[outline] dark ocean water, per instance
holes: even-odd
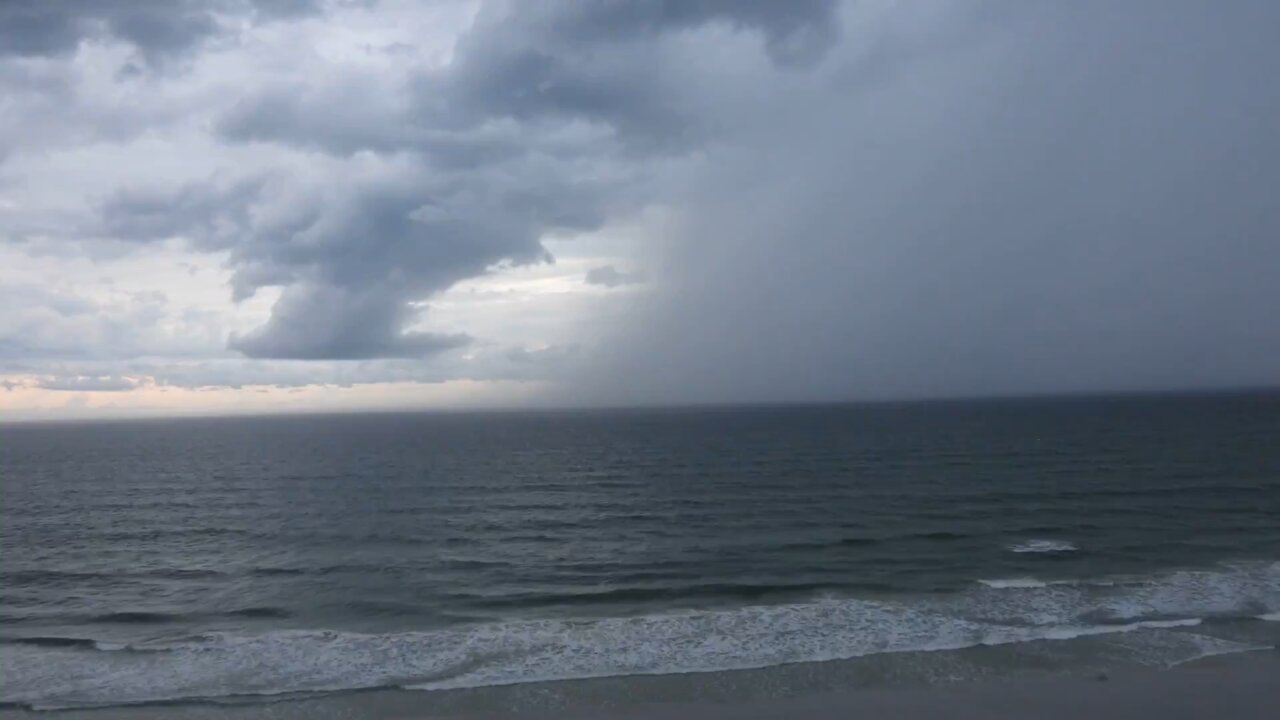
[[[1222,395],[705,410],[291,417],[0,426],[0,703],[50,708],[391,687],[447,689],[562,679],[725,670],[817,661],[1108,635],[1161,650],[1160,662],[1254,647],[1274,636],[1280,605],[1280,395]]]

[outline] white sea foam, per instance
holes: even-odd
[[[841,659],[884,653],[951,650],[967,647],[1133,633],[1133,639],[1183,633],[1209,616],[1280,615],[1280,563],[1212,572],[1177,572],[1149,577],[1143,584],[1027,586],[1007,593],[978,588],[966,593],[886,599],[823,598],[797,604],[689,611],[638,617],[525,620],[454,629],[380,634],[310,630],[280,630],[254,635],[220,633],[170,642],[159,652],[107,652],[15,645],[0,653],[0,701],[49,708],[247,695],[395,686],[431,690],[624,675],[683,673],[763,667],[787,663]],[[1152,651],[1151,662],[1165,663],[1202,652],[1232,651],[1227,641],[1178,639]]]
[[[1072,542],[1061,540],[1039,539],[1031,539],[1006,547],[1010,551],[1016,553],[1049,553],[1072,552],[1078,549]]]
[[[1271,612],[1257,615],[1256,619],[1273,622],[1280,622],[1280,612]]]
[[[1044,581],[1033,578],[1026,577],[1024,578],[992,579],[982,579],[978,580],[979,584],[995,589],[1024,589],[1043,588],[1049,585]]]
[[[1118,655],[1145,665],[1159,667],[1172,667],[1207,657],[1253,651],[1269,647],[1257,643],[1212,636],[1200,631],[1193,632],[1189,631],[1165,632],[1157,629],[1132,636],[1138,642],[1122,644],[1118,647],[1113,646],[1113,652],[1119,649]]]
[[[1199,618],[1185,618],[1187,619],[1138,621],[1128,623],[1055,627],[1048,629],[1039,637],[1031,639],[1066,640],[1095,635],[1129,632],[1141,629],[1166,629],[1198,626],[1203,620]]]
[[[1192,633],[1183,633],[1179,636],[1197,643],[1199,651],[1172,659],[1163,664],[1167,667],[1173,667],[1205,658],[1223,655],[1272,649],[1273,645],[1235,641]]]

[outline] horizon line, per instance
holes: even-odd
[[[883,398],[841,398],[826,400],[757,400],[674,403],[601,404],[526,406],[389,408],[354,407],[349,409],[258,410],[243,412],[172,414],[149,414],[85,417],[59,417],[6,419],[0,415],[0,426],[82,424],[179,420],[254,419],[372,415],[510,415],[517,414],[598,413],[646,411],[699,411],[869,406],[916,405],[1049,400],[1073,400],[1175,397],[1262,395],[1280,395],[1280,384],[1268,385],[1180,388],[1060,391]]]

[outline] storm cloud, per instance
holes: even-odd
[[[1272,199],[1280,177],[1280,93],[1268,78],[1280,55],[1261,29],[1280,18],[1272,4],[1167,3],[934,4],[939,16],[898,25],[894,18],[867,38],[867,49],[841,58],[822,83],[740,128],[741,135],[704,165],[691,186],[681,233],[666,266],[666,293],[617,340],[598,382],[611,387],[627,376],[627,401],[711,401],[909,397],[1273,385],[1280,377],[1280,240],[1280,208]]]
[[[766,52],[780,64],[814,59],[834,38],[832,3],[602,3],[514,3],[486,5],[458,43],[457,56],[445,71],[411,74],[391,83],[356,75],[270,88],[237,102],[216,124],[222,139],[235,143],[279,143],[348,159],[355,169],[309,187],[278,175],[250,198],[244,184],[229,189],[181,188],[167,199],[117,197],[103,209],[109,231],[148,239],[181,233],[213,247],[232,243],[235,294],[240,299],[269,284],[286,288],[268,323],[249,334],[232,338],[228,346],[254,358],[341,359],[420,356],[459,346],[467,338],[406,331],[416,317],[408,305],[501,262],[521,264],[549,260],[540,238],[552,231],[587,231],[649,199],[635,187],[648,159],[676,152],[661,136],[689,121],[686,107],[663,107],[664,79],[638,81],[650,75],[665,34],[717,23],[762,35]],[[607,72],[591,69],[594,58]]]
[[[439,380],[537,378],[550,384],[542,401],[558,405],[876,398],[1274,384],[1280,377],[1279,282],[1280,93],[1269,77],[1280,56],[1268,33],[1280,11],[1264,1],[1017,3],[945,0],[912,3],[742,0],[423,3],[355,2],[76,3],[0,3],[0,81],[13,101],[0,122],[0,217],[10,250],[28,257],[142,258],[178,251],[215,259],[226,276],[222,309],[202,295],[181,312],[163,309],[185,297],[176,279],[162,301],[116,288],[108,300],[36,292],[24,283],[0,339],[1,371],[30,373],[43,388],[72,387],[83,378],[171,378],[185,386],[234,382],[236,361],[244,378],[292,385],[320,378]],[[467,284],[530,277],[519,289],[479,292]],[[551,303],[581,291],[580,301],[531,310],[524,291]],[[550,336],[548,311],[574,329]],[[39,374],[42,357],[66,377]]]

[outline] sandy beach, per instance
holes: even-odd
[[[382,720],[414,720],[502,718],[528,720],[572,719],[581,720],[763,720],[805,718],[889,718],[903,720],[1020,720],[1028,717],[1043,720],[1158,718],[1162,720],[1198,720],[1216,718],[1239,720],[1273,720],[1280,705],[1280,654],[1275,649],[1205,658],[1165,670],[1132,669],[1101,675],[1056,675],[923,687],[901,687],[818,694],[753,702],[666,703],[652,702],[624,708],[564,709],[527,712],[515,707],[502,711],[423,712],[424,692],[378,691],[263,704],[229,705],[172,704],[49,713],[9,710],[0,712],[0,718],[56,718],[60,720],[155,720],[171,718],[183,720],[326,720],[376,718]]]
[[[970,719],[1007,720],[1034,718],[1041,720],[1151,718],[1166,720],[1195,720],[1210,718],[1274,720],[1280,707],[1280,655],[1273,650],[1204,659],[1168,670],[1138,670],[1097,677],[1066,676],[956,685],[919,690],[889,689],[799,699],[755,706],[690,707],[672,708],[623,715],[629,718],[701,718],[757,720],[792,718],[891,718],[901,720]]]

